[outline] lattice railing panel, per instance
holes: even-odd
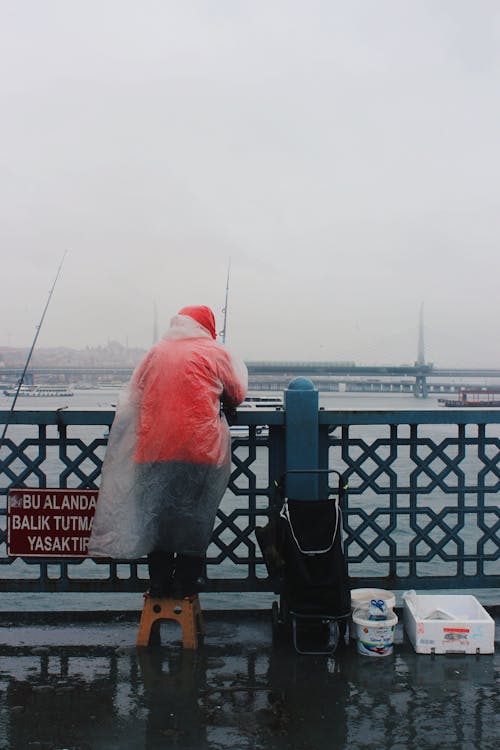
[[[500,559],[499,539],[500,511],[498,496],[500,473],[500,444],[498,424],[468,424],[446,425],[446,437],[436,415],[436,424],[391,424],[381,429],[389,431],[386,437],[380,437],[368,420],[366,426],[343,424],[328,436],[329,465],[341,472],[349,485],[344,515],[345,545],[351,576],[372,582],[378,577],[386,586],[409,587],[483,587],[499,585]]]
[[[499,558],[500,514],[498,496],[500,485],[500,412],[456,414],[456,425],[445,412],[320,412],[320,465],[341,471],[349,484],[344,505],[345,548],[353,585],[404,588],[499,588]],[[145,561],[22,559],[6,557],[6,494],[9,486],[97,488],[113,411],[18,412],[0,454],[0,591],[143,591],[148,576]],[[233,467],[228,489],[221,504],[207,558],[211,591],[268,591],[272,589],[255,538],[255,527],[266,522],[276,483],[285,470],[284,429],[285,416],[264,412],[250,418],[249,435],[232,440]],[[271,422],[268,434],[257,434],[256,424]]]

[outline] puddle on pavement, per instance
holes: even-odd
[[[46,647],[0,650],[0,747],[4,750],[162,750],[171,747],[187,750],[284,749],[316,750],[351,747],[414,748],[436,747],[445,736],[449,747],[496,747],[495,719],[496,713],[495,667],[494,656],[431,659],[403,650],[388,658],[362,657],[351,647],[340,648],[332,657],[301,656],[288,649],[257,649],[232,652],[204,646],[194,653],[164,646],[148,649],[97,647]]]

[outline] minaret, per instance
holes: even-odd
[[[423,314],[424,305],[422,302],[421,304],[419,322],[418,347],[417,360],[416,365],[425,365],[424,333]]]
[[[153,319],[153,345],[157,342],[159,337],[158,330],[158,320],[157,307],[156,302],[153,303],[154,311],[153,309],[154,314]]]

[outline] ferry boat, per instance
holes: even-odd
[[[242,404],[237,409],[262,409],[283,408],[284,404],[283,397],[279,396],[247,396]]]
[[[438,399],[439,404],[446,407],[473,408],[483,408],[500,407],[500,387],[483,387],[481,388],[461,388],[459,392],[458,399]]]
[[[278,396],[247,396],[242,404],[238,405],[238,411],[282,409],[284,406],[283,398]],[[249,432],[249,426],[235,424],[230,426],[230,432],[232,437],[246,437]],[[263,437],[269,434],[269,429],[267,425],[256,425],[256,434]]]
[[[21,397],[70,397],[74,395],[72,390],[63,385],[46,384],[32,385],[23,385],[20,386],[18,396]],[[17,392],[17,386],[4,389],[4,395],[9,396],[15,396]]]

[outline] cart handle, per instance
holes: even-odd
[[[344,479],[342,474],[336,470],[331,469],[294,469],[292,470],[288,470],[283,473],[279,481],[275,480],[275,484],[276,490],[280,491],[283,495],[284,485],[284,481],[287,474],[336,474],[338,477],[339,500],[345,490],[347,490],[349,486],[348,481],[344,483]]]
[[[289,511],[287,499],[285,499],[279,515],[288,523],[292,536],[297,547],[301,553],[307,556],[314,556],[328,553],[332,548],[335,542],[339,528],[339,523],[341,516],[341,510],[339,504],[340,495],[334,501],[336,518],[335,519],[335,525],[331,541],[329,545],[322,549],[310,550],[306,550],[302,548],[296,535],[293,526]]]

